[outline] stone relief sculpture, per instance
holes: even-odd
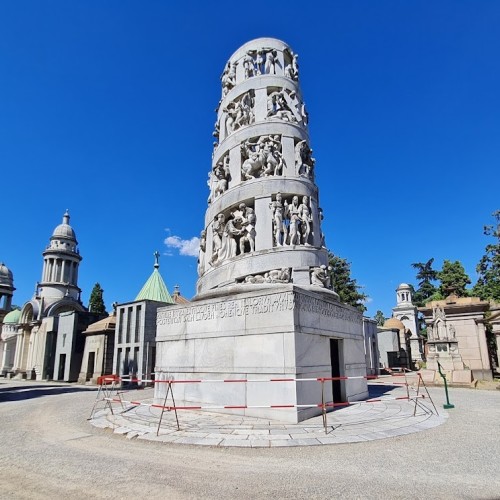
[[[453,324],[451,324],[448,329],[449,335],[448,339],[455,339],[456,337],[456,330]]]
[[[428,324],[427,327],[427,339],[430,340],[434,340],[433,327],[433,325],[432,324]]]
[[[268,96],[267,103],[267,119],[278,119],[292,123],[296,123],[300,120],[296,116],[300,116],[297,110],[296,96],[294,92],[288,92],[283,89],[273,92]]]
[[[253,208],[247,206],[242,202],[236,211],[230,213],[230,218],[226,219],[224,214],[218,214],[212,226],[213,236],[213,249],[210,264],[214,267],[226,260],[241,254],[255,251],[255,237],[256,233],[255,228],[256,217]]]
[[[231,63],[229,60],[221,77],[222,89],[222,96],[225,97],[230,90],[236,85],[236,67],[237,63]]]
[[[211,192],[209,198],[209,203],[214,200],[228,189],[228,185],[230,180],[229,155],[226,155],[223,160],[219,161],[214,168],[210,175],[209,185]]]
[[[246,180],[273,175],[281,175],[284,164],[284,160],[281,151],[281,138],[277,135],[266,135],[258,138],[256,142],[249,140],[245,141],[241,146],[242,154],[245,159],[242,164],[242,179]]]
[[[247,92],[238,99],[230,103],[224,108],[225,116],[225,121],[226,137],[233,132],[241,127],[249,125],[255,121],[255,118],[253,110],[254,104],[254,98],[250,92]]]
[[[329,289],[331,288],[329,272],[332,270],[331,266],[322,265],[320,266],[311,268],[310,274],[311,278],[311,285],[314,285]]]
[[[277,193],[275,200],[269,204],[273,223],[272,227],[273,233],[273,246],[311,245],[311,241],[313,234],[313,219],[310,204],[310,200],[308,196],[303,196],[301,204],[297,195],[293,196],[290,204],[287,200],[283,200],[282,193]]]
[[[198,261],[197,272],[198,270],[198,276],[201,276],[204,272],[204,264],[206,248],[206,231],[202,229],[200,236],[200,243]]]
[[[275,201],[270,203],[270,207],[272,212],[273,224],[274,246],[282,246],[286,244],[288,233],[288,228],[286,222],[286,212],[287,206],[283,204],[282,199],[281,193],[277,193]]]
[[[264,74],[276,74],[277,53],[276,49],[264,47],[258,50],[248,50],[242,60],[245,79]]]
[[[318,207],[318,217],[320,225],[320,241],[321,247],[326,248],[325,235],[322,230],[321,227],[322,222],[324,219],[324,213],[322,208]]]
[[[305,245],[310,245],[309,240],[311,233],[312,218],[309,206],[309,200],[308,196],[303,196],[302,202],[299,206],[299,216],[301,223],[301,243]]]
[[[297,143],[295,147],[295,162],[296,172],[301,176],[306,177],[312,180],[314,177],[313,172],[315,160],[312,156],[313,151],[310,149],[305,140],[304,140]]]
[[[263,274],[249,275],[243,279],[242,283],[249,284],[272,283],[290,283],[290,268],[283,268],[281,269],[272,270]]]
[[[246,80],[247,79],[254,76],[255,72],[255,61],[254,57],[251,52],[247,52],[243,59],[244,76]]]
[[[213,137],[217,139],[217,141],[219,140],[220,130],[220,126],[218,121],[216,121],[214,125],[214,130],[212,134]]]
[[[288,208],[287,213],[289,220],[289,245],[296,245],[300,244],[300,235],[299,231],[300,221],[299,209],[298,196],[294,196],[292,200],[292,204]]]
[[[285,70],[284,72],[285,76],[295,81],[298,81],[299,75],[298,56],[299,55],[292,52],[290,52],[291,60],[291,62],[285,66]]]
[[[239,246],[240,254],[246,253],[247,249],[247,243],[250,252],[255,252],[255,233],[256,235],[255,227],[256,217],[254,213],[250,213],[247,219],[247,223],[243,227],[244,232],[242,234],[239,242]]]
[[[222,242],[224,234],[225,228],[225,218],[224,214],[218,214],[212,225],[212,234],[213,232],[212,241],[212,255],[210,260],[210,264],[214,265],[219,259],[222,247]]]

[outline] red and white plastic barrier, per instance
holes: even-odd
[[[360,405],[368,403],[383,402],[393,400],[406,400],[418,398],[424,399],[425,395],[421,394],[411,398],[407,396],[401,397],[387,397],[354,402],[346,402],[336,403],[332,402],[312,404],[306,404],[266,405],[210,405],[206,406],[202,405],[189,405],[175,406],[150,403],[146,403],[139,401],[129,401],[118,398],[102,398],[112,403],[129,404],[132,406],[144,406],[163,409],[168,411],[177,410],[204,410],[227,409],[239,409],[262,408],[278,409],[287,408],[326,408],[343,407],[355,405]]]
[[[157,380],[149,379],[132,378],[112,376],[102,376],[103,382],[147,383],[160,384],[162,383],[173,384],[206,383],[250,383],[273,382],[327,382],[332,381],[359,380],[363,379],[372,381],[377,380],[375,383],[382,383],[392,377],[406,377],[409,375],[403,374],[393,374],[395,375],[379,376],[372,375],[358,376],[319,377],[311,378],[281,378],[259,379],[182,379],[178,380],[174,379]],[[391,385],[406,385],[406,382],[391,382]],[[417,372],[414,376],[420,376]]]

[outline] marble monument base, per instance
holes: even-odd
[[[270,379],[346,376],[366,376],[361,313],[352,307],[340,304],[335,293],[315,286],[298,286],[290,284],[249,284],[226,287],[206,293],[188,306],[171,306],[159,309],[157,316],[157,333],[156,378],[180,380],[200,379],[204,380],[247,379],[264,381],[260,382],[205,382],[193,384],[174,384],[175,401],[218,406],[249,406],[243,409],[213,409],[218,412],[239,414],[296,423],[321,413],[321,408],[268,408],[277,405],[319,405],[322,400],[322,386],[318,381],[266,381]],[[358,401],[368,396],[366,379],[324,382],[324,401]],[[155,397],[161,402],[165,396],[166,384],[156,384]]]
[[[430,382],[438,384],[445,384],[439,372],[438,362],[440,364],[442,373],[446,376],[446,380],[448,384],[455,384],[460,385],[472,383],[473,378],[471,370],[465,367],[458,348],[458,341],[455,339],[444,339],[440,340],[432,340],[428,341],[428,352],[426,370],[421,370],[421,374],[425,382]]]

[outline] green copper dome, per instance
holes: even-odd
[[[155,251],[155,263],[153,272],[140,291],[135,300],[135,301],[144,300],[151,300],[173,304],[175,303],[168,291],[168,290],[158,270],[159,266],[158,260],[159,258],[159,253]]]
[[[15,309],[11,311],[4,317],[3,323],[18,324],[21,316],[21,312],[19,309]]]

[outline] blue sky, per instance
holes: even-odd
[[[162,253],[160,270],[171,292],[177,283],[187,298],[195,295],[196,258],[179,253],[190,247],[202,228],[208,195],[206,181],[210,166],[215,108],[220,98],[220,75],[228,58],[240,45],[253,38],[269,36],[284,40],[300,55],[301,85],[310,116],[310,130],[328,249],[352,262],[352,273],[369,296],[368,315],[380,309],[390,316],[398,283],[415,281],[411,263],[435,257],[438,269],[444,259],[461,260],[474,282],[476,265],[488,241],[481,229],[500,206],[498,193],[500,158],[500,1],[418,1],[238,2],[27,1],[0,2],[0,164],[3,212],[0,235],[0,259],[14,272],[17,305],[29,300],[42,271],[42,253],[53,230],[68,207],[83,258],[79,282],[85,304],[95,281],[103,285],[106,303],[132,301],[153,269],[155,249]]]

